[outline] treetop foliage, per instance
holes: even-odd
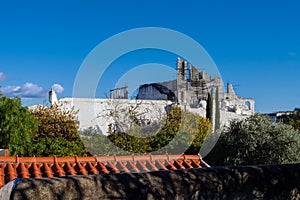
[[[244,120],[236,120],[232,121],[229,128],[223,131],[217,143],[211,153],[205,158],[209,163],[215,165],[243,165],[270,164],[293,163],[300,161],[300,136],[299,132],[289,125],[280,123],[276,124],[272,124],[268,117],[261,114],[256,114]]]
[[[300,131],[300,109],[298,108],[299,109],[295,109],[294,114],[286,117],[286,118],[283,122],[288,124],[292,126],[299,131]]]
[[[49,107],[38,105],[31,113],[38,122],[38,130],[35,135],[33,142],[35,148],[33,152],[35,156],[47,156],[51,155],[62,156],[75,156],[73,155],[81,156],[86,155],[86,151],[84,146],[80,138],[79,127],[78,128],[79,123],[76,116],[78,112],[74,110],[74,108],[67,109],[63,106],[64,102],[60,104],[55,104]]]
[[[38,125],[37,121],[33,117],[27,108],[22,106],[20,98],[8,98],[4,96],[0,93],[0,148],[7,149],[9,150],[9,154],[12,155],[26,156],[31,154],[33,150],[31,144],[32,144],[32,140],[36,131],[37,131]]]
[[[152,153],[184,153],[197,154],[205,138],[211,129],[209,120],[193,114],[189,112],[183,111],[178,107],[174,107],[169,110],[163,125],[161,129],[154,135],[144,137],[140,127],[140,122],[126,133],[120,132],[116,130],[112,131],[107,137],[99,134],[91,134],[95,132],[90,130],[83,135],[85,135],[82,139],[90,153],[97,155],[110,155],[113,153],[119,154],[121,152],[129,154],[133,153],[137,154]],[[151,124],[148,130],[156,130],[156,127],[151,128]],[[96,145],[95,141],[100,142]],[[158,124],[152,124],[155,126]]]

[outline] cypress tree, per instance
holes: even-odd
[[[210,93],[209,91],[207,101],[206,114],[206,118],[208,118],[212,123],[213,108],[213,100],[211,95],[211,91]]]
[[[215,130],[221,129],[220,128],[220,109],[219,94],[219,88],[217,85],[216,89],[215,102],[216,111],[215,109]]]

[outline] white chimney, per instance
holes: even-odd
[[[49,91],[49,101],[51,105],[52,105],[58,102],[57,96],[55,91],[52,87]]]

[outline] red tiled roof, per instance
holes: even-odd
[[[0,188],[10,181],[16,178],[31,178],[52,177],[56,177],[70,175],[78,175],[101,174],[113,173],[130,172],[143,172],[163,170],[173,170],[191,168],[201,168],[206,166],[200,160],[199,155],[148,155],[116,156],[90,157],[55,157],[57,156],[49,157],[20,157],[16,156],[10,157],[4,156],[0,156]]]

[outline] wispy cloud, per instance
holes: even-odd
[[[32,98],[45,97],[47,94],[47,90],[46,90],[40,86],[37,85],[32,83],[30,83],[28,82],[21,86],[6,86],[2,88],[2,92],[5,96],[12,97],[21,97]]]
[[[46,89],[38,85],[33,83],[28,82],[21,86],[6,86],[1,88],[2,92],[5,96],[12,97],[31,98],[38,98],[47,97],[48,93],[48,89]],[[62,86],[58,84],[55,84],[51,87],[55,86],[54,91],[56,87],[57,90],[59,90],[56,92],[60,93],[64,90]]]
[[[298,56],[297,55],[297,53],[295,52],[288,52],[288,55],[292,57]]]
[[[56,83],[57,84],[53,84],[51,88],[56,92],[58,93],[62,93],[64,90],[64,89],[61,85]]]
[[[0,81],[4,81],[6,78],[4,73],[2,72],[0,72]]]

